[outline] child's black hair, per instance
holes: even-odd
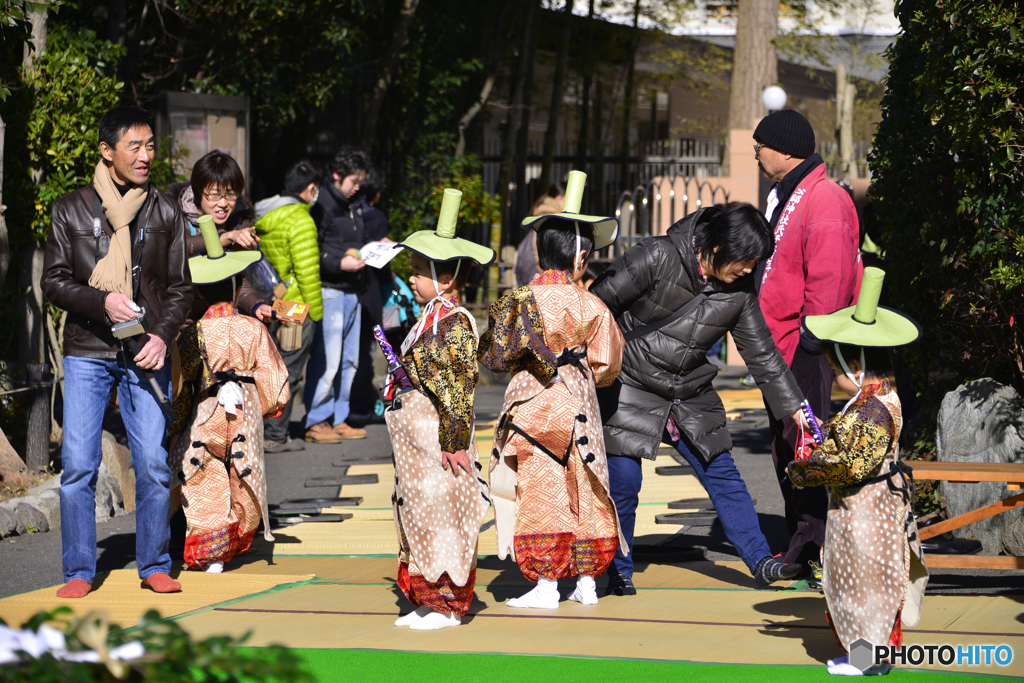
[[[713,208],[708,211],[713,214],[709,221],[700,225],[697,229],[694,238],[694,244],[700,251],[700,256],[709,262],[713,270],[718,270],[724,264],[751,260],[760,261],[769,258],[774,250],[774,235],[765,217],[749,203],[736,203],[723,209]]]
[[[234,298],[236,294],[236,289],[233,284],[233,277],[215,283],[203,284],[196,284],[195,286],[198,293],[205,302],[210,305],[225,302],[234,304]]]
[[[579,226],[580,242],[580,249],[584,250],[588,259],[592,255],[594,244],[593,228],[589,224],[558,218],[548,218],[537,231],[537,242],[538,264],[541,270],[550,270],[573,271],[577,252],[576,232],[573,223]]]
[[[470,259],[456,259],[443,262],[434,262],[434,269],[439,279],[442,275],[456,275],[456,266],[458,265],[458,271],[455,279],[454,290],[462,292],[465,288],[469,277],[470,271],[476,263]]]
[[[848,366],[853,359],[860,363],[861,352],[863,349],[866,376],[873,377],[880,379],[888,376],[892,371],[889,349],[882,347],[865,347],[849,344],[826,343],[821,346],[824,353],[836,367],[842,367],[835,352],[835,348],[837,345]]]

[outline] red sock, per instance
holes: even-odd
[[[143,580],[143,583],[149,586],[154,592],[161,593],[165,593],[180,592],[182,587],[180,583],[172,579],[166,573],[157,573]]]
[[[73,579],[67,583],[57,591],[57,596],[61,598],[81,598],[87,595],[91,590],[91,584],[81,579]]]

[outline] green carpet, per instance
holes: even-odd
[[[293,649],[320,683],[393,683],[400,680],[419,680],[443,683],[518,683],[525,681],[556,681],[560,683],[623,683],[627,681],[705,683],[799,683],[846,680],[828,675],[824,666],[770,666],[713,664],[608,658],[604,659],[492,654],[433,654],[395,651],[329,649]],[[976,683],[987,681],[1007,681],[1008,677],[952,674],[921,670],[895,669],[884,681],[901,680],[910,683],[922,683],[935,680],[948,681],[963,679]]]

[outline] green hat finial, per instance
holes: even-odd
[[[878,304],[885,274],[880,268],[866,267],[864,272],[860,291],[853,318],[857,321],[866,324],[873,324],[876,319]]]
[[[568,213],[579,214],[582,203],[582,199],[587,177],[585,173],[581,171],[574,170],[569,172],[566,188],[563,198],[563,213]]]
[[[444,192],[436,230],[437,236],[445,238],[451,238],[455,237],[456,227],[461,202],[462,192],[456,189],[446,188]]]
[[[222,257],[224,253],[224,249],[220,242],[219,236],[212,216],[208,215],[199,216],[198,222],[200,230],[206,249],[208,257],[212,259],[218,259]]]

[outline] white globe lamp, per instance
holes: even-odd
[[[773,85],[765,89],[762,95],[762,103],[770,112],[782,110],[785,106],[787,101],[787,94],[781,87]]]

